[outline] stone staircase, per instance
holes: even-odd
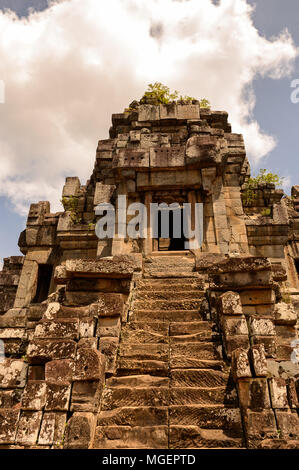
[[[107,379],[98,420],[94,448],[101,448],[234,448],[242,446],[242,426],[236,391],[227,366],[222,358],[221,344],[212,322],[208,320],[209,312],[202,279],[193,271],[193,259],[186,256],[163,256],[152,258],[152,263],[145,263],[144,277],[136,282],[133,305],[128,321],[122,328],[116,375]]]

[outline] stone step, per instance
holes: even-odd
[[[180,356],[197,359],[206,360],[221,360],[222,356],[221,345],[218,349],[214,343],[210,342],[190,342],[180,343],[172,342],[170,349],[170,357],[172,358],[175,356]]]
[[[206,321],[202,321],[198,320],[200,321],[190,322],[178,322],[170,323],[169,328],[169,335],[171,336],[175,336],[192,335],[199,334],[203,332],[212,332],[213,330],[212,329],[214,325],[212,322]]]
[[[225,431],[217,429],[202,429],[198,426],[185,425],[185,426],[180,425],[172,426],[169,427],[169,449],[186,449],[207,448],[211,449],[224,448],[239,448],[243,447],[243,439],[240,437],[235,437],[234,434],[226,430]]]
[[[169,348],[168,344],[160,344],[144,343],[140,344],[124,343],[122,342],[120,345],[119,356],[120,354],[120,359],[149,360],[164,361],[168,361],[169,357]]]
[[[98,426],[96,428],[93,448],[98,449],[168,449],[168,426],[151,426],[141,427],[119,426]]]
[[[98,416],[97,423],[100,426],[122,425],[129,426],[164,426],[168,425],[168,407],[151,407],[141,406],[139,407],[134,406],[130,407],[122,407],[110,410],[104,410],[100,412]]]
[[[169,396],[170,392],[168,387],[148,387],[144,388],[126,387],[107,388],[106,386],[103,395],[101,410],[108,410],[120,407],[143,406],[155,407],[160,406],[168,406],[170,401]]]
[[[185,278],[181,279],[179,276],[176,278],[168,278],[160,279],[151,278],[141,279],[136,281],[136,287],[139,292],[143,292],[155,290],[159,291],[167,289],[169,290],[176,291],[177,289],[181,291],[189,291],[204,290],[204,280],[198,276],[194,276],[190,278]]]
[[[194,267],[195,263],[194,257],[180,256],[162,255],[164,256],[157,256],[150,258],[146,259],[144,263],[145,267],[158,267],[179,266]]]
[[[156,334],[167,337],[169,333],[169,321],[164,322],[160,321],[130,321],[127,323],[122,325],[122,335],[127,335],[131,333],[135,333],[141,331],[147,332],[152,334]]]
[[[127,376],[117,377],[114,376],[106,380],[106,386],[115,388],[120,387],[120,388],[133,387],[134,389],[138,388],[153,387],[157,388],[158,387],[169,387],[170,378],[166,377],[163,377],[151,375],[131,375]]]
[[[165,290],[139,291],[135,294],[135,300],[142,301],[140,300],[147,301],[153,301],[157,300],[166,301],[171,301],[175,298],[177,301],[182,300],[180,301],[189,300],[196,300],[201,299],[205,296],[205,292],[198,289],[196,290],[182,291],[177,288],[170,290],[165,286]]]
[[[218,429],[227,430],[233,432],[236,437],[241,437],[243,432],[240,409],[229,407],[222,405],[174,405],[169,407],[169,425],[194,425],[198,426],[202,429]]]
[[[177,336],[171,336],[169,337],[169,341],[171,346],[177,344],[188,343],[209,342],[218,342],[221,340],[221,336],[218,334],[212,332],[208,330],[193,334],[188,334]]]
[[[173,322],[177,321],[181,322],[185,321],[187,322],[199,320],[200,322],[203,318],[201,313],[197,310],[146,310],[136,309],[133,314],[129,317],[135,320],[133,321],[164,321]]]
[[[188,278],[192,277],[197,278],[198,276],[197,272],[192,273],[191,271],[182,271],[178,268],[177,270],[171,269],[172,270],[162,271],[154,270],[148,271],[150,270],[145,270],[143,276],[145,278],[154,278],[158,279],[171,278],[179,278],[177,277],[184,278]]]
[[[222,371],[213,370],[209,369],[177,369],[175,370],[171,370],[170,373],[171,380],[170,385],[173,387],[212,387],[227,386],[231,380],[228,374]]]
[[[168,376],[169,370],[169,366],[168,362],[159,361],[151,360],[138,360],[132,359],[120,358],[118,362],[117,371],[118,376],[131,375],[142,374],[140,375],[149,374],[153,374],[159,376]]]
[[[196,404],[201,405],[205,404],[209,405],[214,404],[224,404],[230,406],[238,406],[238,401],[236,389],[234,387],[231,391],[225,387],[170,387],[170,404],[175,405],[191,405]]]
[[[106,387],[103,394],[102,405],[101,410],[110,410],[120,407],[143,406],[155,407],[159,406],[180,405],[220,405],[224,404],[230,406],[237,406],[237,396],[235,388],[233,393],[229,393],[225,387],[211,388],[204,388],[200,387],[194,388],[190,387],[182,388],[170,388],[167,386],[138,388],[133,386],[129,387],[118,387]]]
[[[203,300],[205,300],[205,298],[202,294],[202,298],[198,299],[178,300],[135,300],[133,305],[133,309],[140,310],[193,310],[200,309]]]
[[[131,344],[142,344],[147,343],[158,344],[168,344],[169,338],[168,336],[148,331],[142,330],[129,330],[122,332],[121,338],[122,344],[126,343]]]
[[[171,356],[169,364],[171,369],[180,369],[184,368],[191,369],[211,369],[215,370],[222,371],[224,367],[224,363],[223,361],[204,359],[181,356]]]

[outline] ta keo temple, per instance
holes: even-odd
[[[249,202],[246,194],[250,171],[242,135],[233,133],[226,112],[201,108],[198,101],[153,105],[149,99],[144,105],[136,101],[125,113],[113,114],[108,140],[99,140],[93,174],[84,186],[77,177],[67,178],[62,194],[64,212],[51,213],[49,201],[31,204],[26,229],[20,234],[19,245],[22,255],[5,259],[0,278],[0,337],[4,349],[0,363],[0,449],[38,448],[43,449],[117,449],[134,448],[163,449],[210,448],[299,449],[299,343],[298,326],[299,292],[299,186],[292,187],[292,198],[272,184],[262,183],[256,186]],[[152,237],[150,225],[147,238],[118,237],[99,239],[95,232],[97,205],[111,203],[118,213],[117,200],[125,194],[129,204],[141,201],[148,209],[152,203],[203,204],[203,231],[201,247],[186,250],[184,238],[173,238],[173,218],[169,218],[169,238]]]

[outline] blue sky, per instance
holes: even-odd
[[[299,104],[292,104],[290,98],[291,91],[290,84],[292,79],[299,78],[299,61],[297,57],[294,71],[289,76],[274,80],[268,76],[257,76],[252,83],[256,101],[252,117],[258,122],[262,131],[276,139],[277,145],[266,157],[258,160],[251,159],[252,171],[263,168],[279,173],[282,176],[286,175],[293,184],[299,183],[298,158],[299,154],[298,129]],[[101,106],[104,90],[91,100],[86,109],[83,113],[73,100],[65,105],[72,108],[72,115],[76,115],[76,122],[71,122],[72,129],[79,136],[76,142],[72,139],[71,153],[80,153],[80,148],[85,147],[90,160],[82,166],[82,160],[78,160],[74,167],[72,160],[66,160],[63,167],[63,160],[67,150],[58,157],[62,161],[59,178],[56,178],[52,168],[51,157],[44,155],[43,171],[61,187],[64,176],[79,174],[83,182],[85,177],[91,171],[94,154],[96,143],[95,137],[102,138],[107,135],[111,110],[118,113],[127,102],[115,91],[115,99],[111,106],[105,110],[105,119],[94,122],[94,118],[89,120],[88,115],[93,109]],[[261,0],[256,2],[248,0],[248,4],[256,4],[256,9],[253,15],[254,26],[258,29],[259,34],[270,40],[281,33],[286,27],[289,31],[295,44],[299,47],[299,30],[298,26],[299,10],[299,0]],[[0,191],[0,216],[2,221],[0,231],[0,258],[18,254],[17,241],[21,230],[25,227],[26,217],[20,214],[20,200],[16,201],[14,195]],[[38,10],[44,10],[47,4],[46,0],[34,0],[30,1],[14,0],[0,0],[0,9],[11,8],[20,16],[26,16],[30,7],[34,7]],[[20,174],[17,179],[19,185],[15,191],[20,193],[20,198],[24,194],[29,194],[28,199],[35,203],[35,194],[48,196],[53,194],[53,198],[58,198],[54,184],[43,193],[42,187],[46,182],[37,180],[40,192],[30,192],[30,181],[21,179]],[[186,89],[181,91],[192,94],[192,89],[193,84],[186,79]],[[90,134],[84,130],[88,123],[93,128],[92,139],[89,139]],[[67,147],[66,136],[59,136],[63,145]],[[55,135],[49,130],[49,142],[55,140]],[[27,167],[24,171],[30,170],[30,158],[27,159]],[[45,131],[42,143],[47,142],[47,135]],[[6,118],[1,112],[0,104],[0,120]],[[106,43],[100,46],[109,49],[109,45]],[[32,156],[32,169],[35,165],[35,160]],[[81,32],[76,32],[79,41]],[[34,147],[27,151],[34,153]],[[217,74],[217,62],[214,67]],[[28,207],[27,198],[24,206]],[[167,32],[171,38],[172,31]],[[71,132],[68,127],[68,138]],[[41,147],[37,147],[39,153]],[[226,89],[224,84],[224,94]],[[81,127],[81,117],[83,123]],[[124,72],[124,81],[126,76]]]

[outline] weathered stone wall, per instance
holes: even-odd
[[[13,256],[9,258],[5,258],[2,271],[0,271],[0,315],[4,314],[8,310],[13,307],[19,282],[20,276],[22,270],[23,262],[24,261],[22,256]]]

